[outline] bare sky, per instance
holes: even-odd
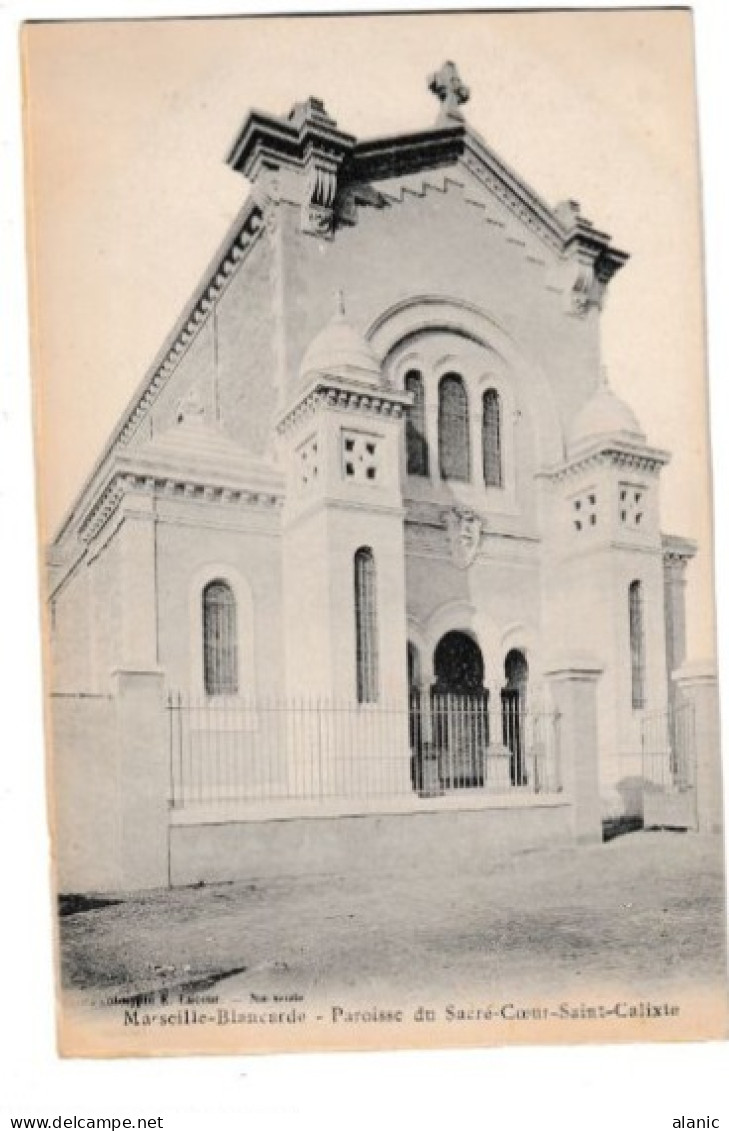
[[[471,90],[467,119],[548,203],[576,197],[589,217],[633,257],[611,286],[603,321],[603,352],[612,384],[637,412],[652,443],[673,451],[673,461],[663,474],[663,528],[698,539],[702,552],[690,572],[690,649],[696,656],[713,652],[709,494],[705,407],[700,241],[690,14],[686,11],[650,11],[83,23],[34,26],[26,37],[27,155],[35,280],[37,409],[44,461],[40,484],[47,529],[56,526],[247,192],[247,184],[223,163],[228,147],[250,106],[282,114],[310,93],[320,95],[342,128],[363,137],[429,126],[438,111],[425,79],[448,57],[455,60]]]

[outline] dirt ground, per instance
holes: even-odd
[[[63,986],[71,997],[91,1001],[100,994],[142,992],[165,987],[199,992],[216,985],[247,995],[253,992],[343,993],[356,989],[360,997],[394,990],[405,995],[426,985],[451,990],[477,983],[483,992],[510,987],[559,989],[590,984],[628,984],[638,993],[680,984],[719,985],[725,978],[725,912],[722,847],[719,838],[668,832],[635,832],[598,846],[513,853],[495,859],[487,871],[457,873],[424,862],[418,870],[377,876],[338,874],[209,885],[123,897],[118,901],[66,901],[60,931]]]

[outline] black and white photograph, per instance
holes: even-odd
[[[23,28],[26,185],[49,817],[53,846],[59,1051],[69,1057],[706,1040],[727,1037],[726,920],[700,194],[692,20],[688,10],[619,10],[39,22]]]

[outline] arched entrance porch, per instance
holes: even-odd
[[[424,637],[408,640],[409,711],[412,782],[415,791],[429,796],[451,789],[485,787],[491,792],[504,792],[519,786],[539,791],[552,773],[551,761],[554,751],[553,717],[545,710],[535,715],[529,697],[530,668],[525,647],[508,647],[502,662],[487,667],[479,643],[472,629],[446,629],[431,652]]]
[[[484,661],[478,642],[465,631],[451,630],[441,638],[434,652],[434,671],[435,681],[430,694],[433,741],[439,764],[440,780],[445,788],[466,788],[483,786],[486,774],[486,755],[489,738],[488,692],[484,686]]]
[[[434,672],[435,678],[434,691],[438,693],[464,696],[485,694],[484,684],[484,662],[478,643],[469,633],[452,629],[441,638],[434,652]]]

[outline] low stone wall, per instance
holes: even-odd
[[[401,795],[377,805],[378,812],[323,814],[321,802],[315,814],[261,814],[192,817],[187,808],[173,809],[172,775],[174,748],[161,671],[126,668],[111,673],[111,696],[54,695],[51,710],[58,887],[64,892],[131,890],[231,879],[335,872],[342,869],[382,872],[412,865],[452,868],[481,868],[502,853],[569,841],[597,843],[601,835],[597,772],[596,685],[600,669],[587,657],[573,657],[549,670],[553,696],[560,718],[557,777],[564,792],[526,796],[518,789],[508,797],[486,791],[480,804],[464,794],[430,799],[423,812],[424,798],[409,798],[414,811],[392,812],[393,804],[403,804]]]
[[[338,873],[344,870],[371,873],[393,872],[412,866],[457,869],[485,867],[504,852],[574,841],[572,808],[565,800],[541,806],[490,808],[333,817],[307,817],[176,825],[170,829],[171,882],[176,886],[204,882]]]

